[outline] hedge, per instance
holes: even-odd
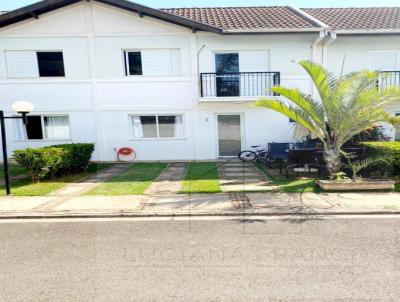
[[[362,143],[366,157],[371,156],[378,156],[376,155],[387,157],[392,159],[389,165],[381,165],[380,163],[381,170],[386,170],[383,172],[388,172],[395,176],[400,176],[400,142],[389,141],[387,142],[366,142]]]
[[[34,182],[37,182],[42,179],[51,179],[57,176],[83,171],[88,167],[91,156],[94,150],[94,144],[78,143],[80,144],[68,144],[56,145],[39,148],[29,148],[22,150],[15,150],[13,153],[15,160],[21,165],[28,169]]]

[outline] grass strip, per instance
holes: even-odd
[[[143,194],[146,190],[162,171],[166,168],[167,164],[165,163],[136,163],[131,165],[129,169],[125,172],[121,174],[117,175],[113,177],[86,193],[88,195],[139,195]]]
[[[190,163],[188,167],[187,173],[182,183],[182,187],[179,193],[217,193],[221,192],[218,169],[216,163],[212,162],[207,162],[203,163]]]

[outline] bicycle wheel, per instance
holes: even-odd
[[[267,152],[263,151],[264,152],[260,152],[257,157],[257,161],[261,163],[266,164],[268,160],[268,159],[267,155],[268,156]]]
[[[240,152],[238,156],[241,161],[248,162],[256,160],[257,156],[257,154],[255,152],[247,150],[248,151],[244,151]]]

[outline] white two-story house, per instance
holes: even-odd
[[[234,156],[242,149],[274,142],[292,141],[292,123],[286,118],[272,111],[252,108],[248,104],[262,96],[275,97],[270,88],[275,85],[297,87],[311,94],[315,93],[311,81],[294,61],[309,59],[324,65],[336,73],[372,68],[391,74],[386,80],[400,85],[400,8],[377,8],[299,9],[291,7],[188,8],[158,10],[123,0],[47,0],[0,15],[0,109],[12,116],[11,104],[19,99],[34,103],[35,109],[29,116],[26,128],[21,121],[7,120],[7,137],[10,157],[14,149],[75,142],[93,142],[97,146],[92,160],[105,161],[116,160],[115,148],[131,147],[136,150],[138,160],[206,160]],[[393,114],[400,112],[400,106],[390,108]],[[388,128],[389,133],[394,136],[395,130]]]

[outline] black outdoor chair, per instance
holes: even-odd
[[[301,174],[306,174],[308,175],[313,174],[317,174],[319,177],[324,167],[320,162],[317,149],[307,149],[294,149],[290,150],[287,163],[285,167],[286,177],[290,178],[289,177],[290,172],[292,171],[298,176]]]
[[[316,142],[314,141],[310,141],[306,142],[301,142],[293,143],[291,149],[312,149],[316,148]]]
[[[269,167],[271,168],[271,163],[277,161],[281,162],[280,163],[280,173],[282,173],[283,165],[283,163],[287,161],[290,148],[290,144],[288,143],[268,143],[268,147],[267,162]]]

